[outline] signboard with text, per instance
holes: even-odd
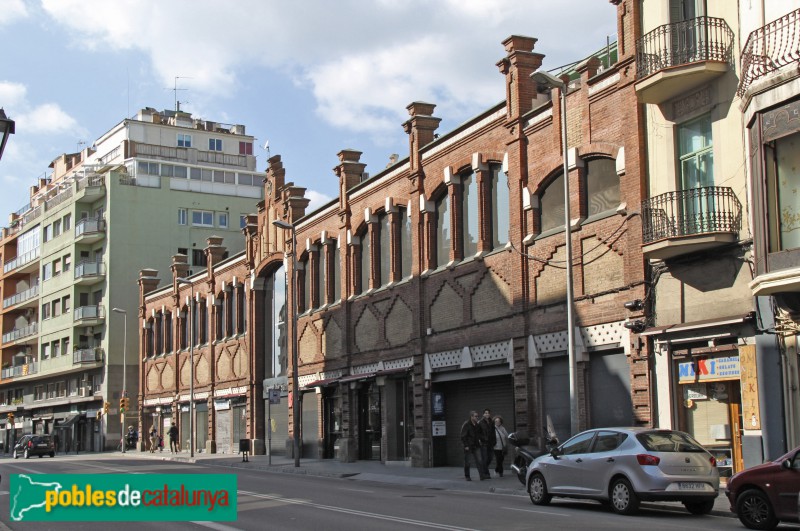
[[[698,358],[694,360],[678,364],[679,383],[684,383],[706,381],[729,380],[738,380],[740,377],[740,364],[739,355],[734,356],[711,358]]]

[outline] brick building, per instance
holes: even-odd
[[[277,388],[285,399],[300,392],[303,457],[411,462],[413,466],[457,465],[463,461],[457,434],[470,409],[490,408],[504,418],[509,431],[524,431],[541,438],[548,414],[562,440],[571,433],[567,351],[563,158],[560,93],[538,85],[531,77],[543,62],[534,38],[513,35],[503,42],[506,54],[497,65],[506,82],[505,100],[450,132],[440,133],[433,103],[413,102],[403,127],[409,138],[409,154],[367,179],[357,150],[342,149],[333,172],[340,182],[338,198],[309,214],[304,190],[289,182],[279,154],[269,159],[263,201],[248,222],[245,254],[231,259],[189,278],[209,324],[221,318],[219,302],[227,285],[244,286],[240,300],[246,304],[248,325],[238,338],[208,330],[206,345],[195,350],[195,404],[208,414],[195,413],[208,450],[221,451],[219,417],[227,414],[229,404],[217,402],[219,389],[241,389],[245,432],[262,449],[273,416],[277,445],[291,452],[290,408],[273,406],[268,414],[263,392]],[[652,424],[647,347],[626,325],[644,314],[624,308],[626,302],[646,299],[640,214],[643,184],[640,110],[634,89],[636,19],[626,14],[629,2],[618,2],[618,60],[593,56],[572,67],[567,90],[567,138],[573,259],[578,427]],[[178,316],[190,287],[176,285],[178,257],[171,287],[156,291],[152,272],[141,272],[143,335],[142,399],[145,408],[170,403],[173,411],[187,409],[188,348],[159,360],[148,357],[150,320],[163,308]],[[291,389],[292,333],[297,332],[299,389]],[[275,220],[290,224],[294,230],[278,228]],[[223,375],[220,362],[235,367]],[[226,345],[235,340],[235,355]]]

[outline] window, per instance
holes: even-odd
[[[184,349],[188,348],[189,340],[189,334],[188,336],[189,328],[189,318],[188,307],[183,307],[180,313],[180,322],[179,339],[180,343],[179,348]]]
[[[62,221],[61,220],[57,220],[53,222],[53,236],[54,238],[60,235],[62,231],[61,229],[62,225]]]
[[[216,309],[215,330],[215,338],[218,339],[224,337],[224,310],[225,306],[224,303],[225,293],[224,291],[217,294],[215,302]]]
[[[685,190],[693,188],[709,186],[713,185],[713,150],[711,132],[711,117],[707,115],[698,119],[682,125],[678,128],[679,148],[679,158],[681,177],[681,189]]]
[[[627,435],[618,432],[604,431],[599,431],[593,445],[592,452],[605,452],[612,451],[618,448],[621,443],[627,438]]]
[[[155,326],[154,319],[152,318],[146,322],[145,329],[145,351],[146,357],[153,357],[155,353]]]
[[[51,347],[50,343],[43,343],[41,346],[41,356],[42,360],[45,360],[50,359],[51,355]]]
[[[225,337],[232,337],[234,328],[233,323],[235,318],[233,314],[235,306],[233,303],[234,291],[229,287],[225,292],[225,297],[223,302],[224,308],[224,317]]]
[[[168,353],[173,351],[172,324],[172,313],[168,311],[164,313],[164,344],[165,346],[164,351]]]
[[[545,232],[563,226],[565,213],[563,172],[554,177],[540,195],[540,232]]]
[[[241,142],[240,140],[239,145],[239,154],[242,155],[252,155],[253,153],[253,146],[252,142]]]
[[[235,174],[234,172],[219,170],[213,170],[213,181],[218,183],[235,184]]]
[[[70,307],[71,299],[69,295],[67,295],[62,298],[62,312],[66,314],[70,311]]]
[[[192,211],[192,225],[196,226],[200,226],[213,227],[213,221],[214,219],[213,212],[209,211],[196,211]]]
[[[322,306],[327,302],[326,291],[326,272],[327,246],[320,244],[319,248],[315,274],[317,285],[316,284],[317,302],[317,307]]]
[[[58,340],[52,342],[52,357],[54,358],[60,356],[61,354],[60,350],[61,346],[61,342]]]
[[[192,262],[194,266],[200,266],[204,267],[207,266],[207,257],[204,250],[200,249],[192,249]]]
[[[491,238],[490,247],[497,248],[505,246],[508,242],[508,238],[510,227],[510,206],[509,187],[507,174],[503,172],[501,164],[490,164],[489,168],[490,174],[489,183],[490,189],[491,227]]]
[[[57,317],[61,315],[61,304],[59,299],[58,299],[51,301],[52,311],[52,315],[53,317]]]
[[[198,344],[204,344],[208,342],[208,308],[206,299],[201,299],[201,302],[197,304],[198,315],[197,319],[199,328],[197,336],[198,336]]]
[[[226,213],[219,213],[218,216],[218,226],[221,228],[228,228],[228,214]]]
[[[34,401],[40,401],[44,399],[45,398],[44,393],[44,386],[42,385],[38,385],[34,387]]]
[[[615,209],[619,206],[620,196],[619,177],[616,172],[616,162],[612,159],[601,158],[587,160],[585,173],[586,187],[587,214],[589,217]]]
[[[406,208],[398,208],[399,235],[400,239],[399,248],[399,263],[400,269],[399,273],[402,280],[411,276],[412,262],[412,230],[410,217]]]
[[[288,358],[287,343],[286,312],[286,269],[281,265],[268,279],[269,286],[273,289],[267,289],[261,292],[252,293],[263,293],[265,297],[265,317],[264,321],[267,325],[269,333],[268,346],[265,353],[265,377],[270,378],[281,376],[286,374]]]
[[[137,173],[143,175],[152,175],[159,176],[159,163],[152,163],[143,161],[139,161],[137,165]]]
[[[310,295],[311,289],[311,270],[309,266],[309,259],[307,255],[300,263],[301,267],[299,273],[302,279],[303,285],[302,301],[303,303],[301,311],[306,311],[310,309],[311,305],[311,299]]]
[[[66,389],[65,382],[63,381],[58,381],[60,382],[56,382],[56,396],[59,397],[65,397],[66,395]]]
[[[187,171],[187,167],[185,166],[174,166],[174,176],[175,178],[179,178],[186,179],[188,174]]]
[[[437,267],[441,267],[447,264],[450,260],[451,237],[450,200],[449,194],[446,193],[440,200],[436,202],[436,245],[435,254]]]
[[[43,264],[42,276],[42,280],[44,281],[49,280],[52,276],[53,269],[52,268],[52,263],[45,263],[47,264]]]
[[[183,208],[179,208],[178,211],[178,224],[181,225],[187,225],[187,209]]]
[[[185,134],[177,134],[177,146],[179,147],[190,148],[192,144],[192,139],[191,135]]]
[[[240,229],[242,229],[246,227],[247,225],[247,215],[240,215]]]
[[[57,276],[61,274],[62,266],[61,259],[57,259],[52,262],[53,268],[53,276]]]
[[[371,247],[369,230],[365,227],[360,239],[361,243],[360,264],[360,293],[366,292],[370,287]]]
[[[212,180],[213,175],[213,171],[209,169],[201,169],[201,180],[207,182],[211,182]]]
[[[192,167],[194,168],[190,168],[190,179],[195,180],[201,180],[201,173],[202,173],[200,168],[196,168]]]
[[[478,217],[479,211],[477,179],[473,172],[468,175],[462,176],[462,217],[461,222],[463,250],[463,257],[473,256],[477,253],[479,240],[480,236],[479,231],[479,221]]]
[[[76,378],[71,378],[68,382],[68,395],[71,396],[77,396],[78,392],[78,379]]]
[[[43,241],[45,242],[49,241],[53,238],[52,225],[48,225],[44,227],[43,237]]]
[[[246,329],[246,306],[244,284],[240,284],[235,287],[236,297],[236,313],[238,317],[236,324],[236,330],[237,334],[242,334]]]
[[[68,231],[71,227],[71,214],[68,214],[63,217],[63,227],[64,231]]]
[[[70,270],[71,266],[71,256],[72,255],[68,254],[63,256],[63,270],[64,272],[68,272]]]
[[[239,173],[238,176],[238,183],[241,185],[253,185],[254,183],[254,179],[253,175],[244,173]]]
[[[68,355],[69,352],[70,338],[66,337],[67,338],[62,338],[61,343],[61,349],[62,355]]]
[[[381,286],[385,285],[392,281],[391,274],[391,259],[392,253],[391,247],[392,239],[390,219],[389,215],[384,213],[378,216],[378,222],[373,229],[378,231],[377,237],[378,247],[376,254],[379,261],[379,266],[377,270],[379,277],[376,283]]]
[[[209,149],[209,151],[222,151],[222,139],[220,139],[210,138],[208,143]]]
[[[165,177],[172,177],[174,174],[174,166],[166,164],[162,164],[161,167],[160,172],[160,176]]]
[[[593,432],[586,433],[580,434],[567,441],[561,448],[561,454],[566,455],[582,454],[588,452],[595,433]]]
[[[330,267],[332,269],[331,278],[333,297],[332,303],[337,303],[341,298],[341,278],[340,251],[338,241],[334,240],[331,246],[332,248],[332,257]]]
[[[186,248],[178,248],[178,254],[187,255],[188,255],[188,249]]]
[[[800,248],[800,199],[797,194],[800,187],[800,133],[796,133],[773,141],[765,146],[765,157],[767,181],[767,207],[769,248],[770,252],[775,252]]]

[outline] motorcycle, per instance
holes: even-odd
[[[548,414],[544,448],[533,446],[530,445],[530,439],[522,434],[512,433],[508,435],[508,441],[514,448],[514,459],[510,468],[516,475],[519,481],[524,485],[526,484],[527,469],[533,460],[543,455],[548,454],[560,444],[555,434],[552,422]]]

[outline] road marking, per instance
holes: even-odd
[[[29,473],[36,474],[43,473],[41,472],[43,471],[39,470],[32,469],[15,464],[8,464],[7,466],[22,470]]]
[[[355,489],[347,488],[342,488],[337,490],[342,490],[356,492],[370,493],[374,493],[374,491],[372,490]]]
[[[205,521],[193,521],[189,523],[191,523],[202,526],[219,531],[242,531],[241,529],[213,522]]]
[[[516,511],[533,513],[560,516],[566,517],[570,517],[573,515],[567,514],[540,510],[530,509],[525,509],[510,507],[502,507],[502,509]]]
[[[239,494],[259,498],[274,500],[279,500],[287,503],[301,505],[318,509],[387,521],[419,526],[423,527],[453,531],[478,531],[472,528],[466,528],[449,525],[392,516],[338,507],[319,504],[306,500],[287,498],[277,496],[261,494],[245,491],[238,491]]]

